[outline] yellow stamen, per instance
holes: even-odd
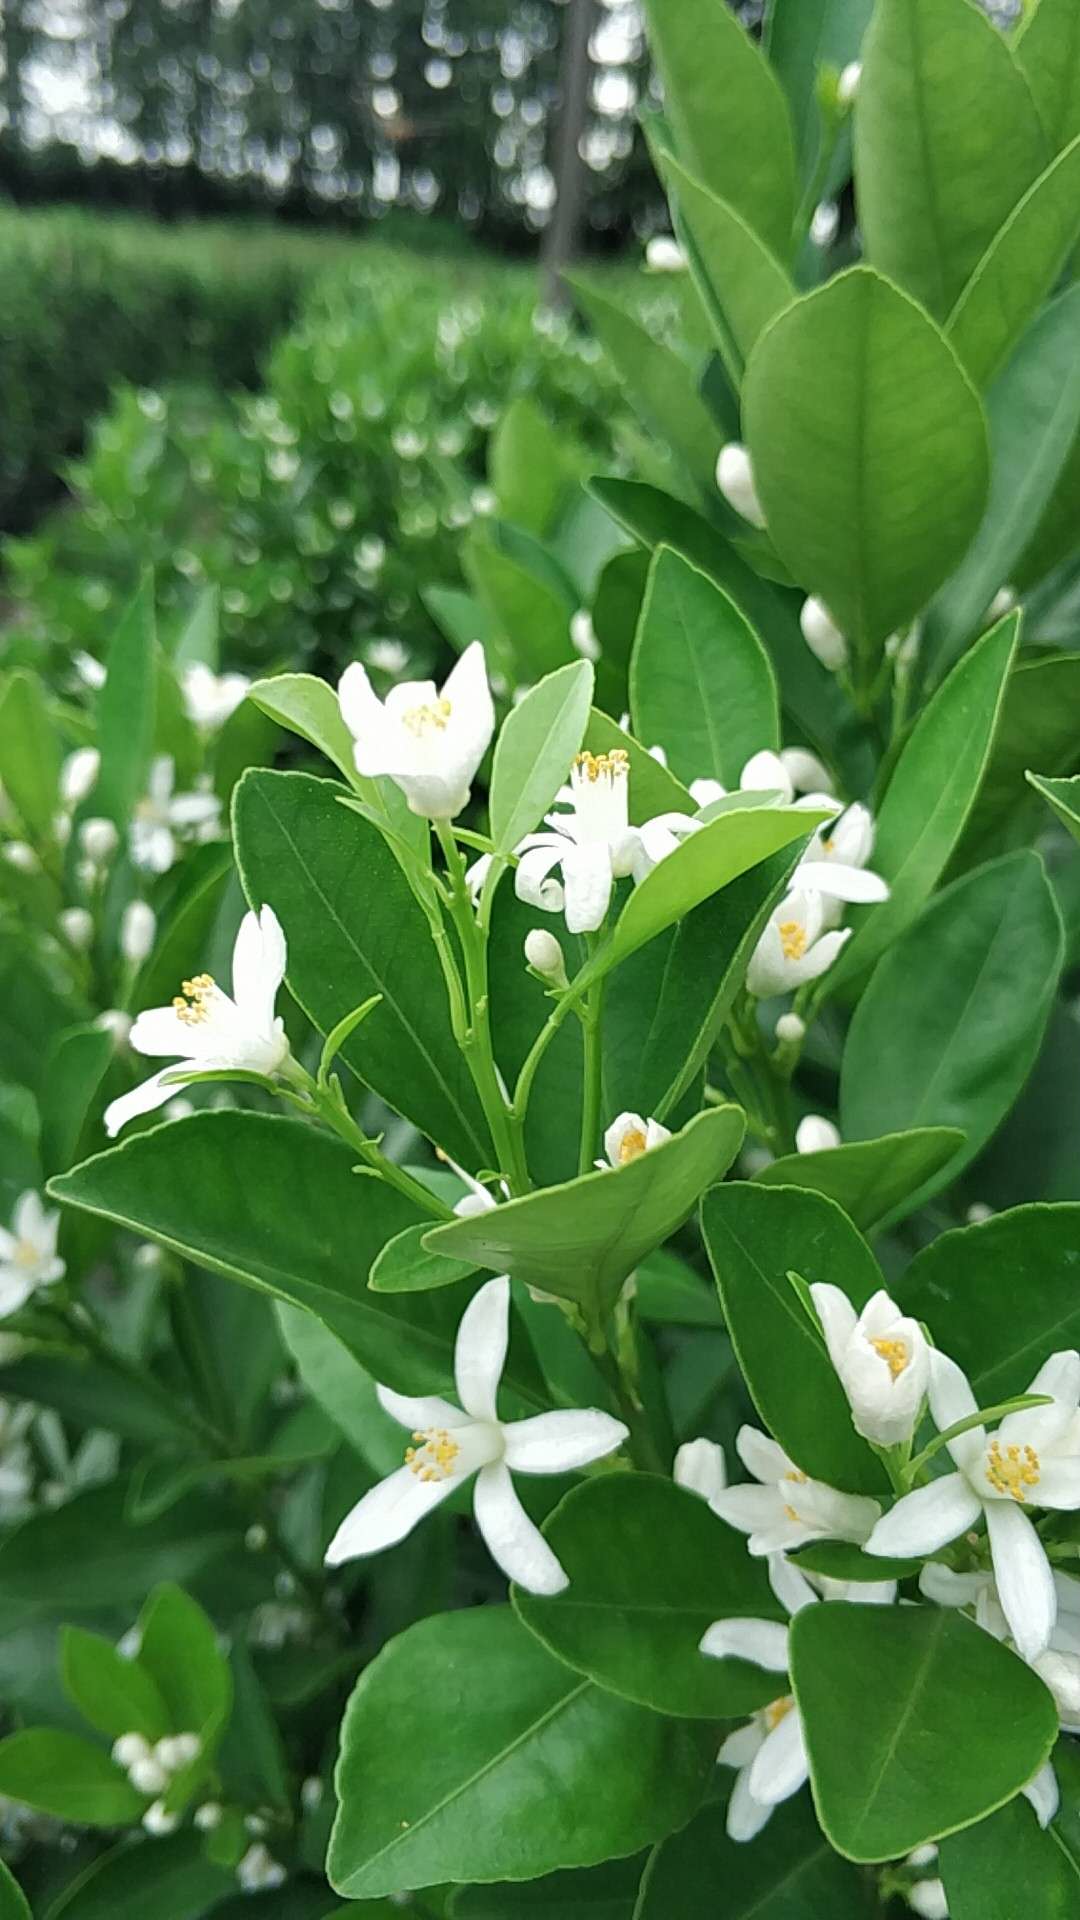
[[[803,957],[808,944],[806,930],[802,923],[792,920],[779,923],[778,929],[783,955],[787,960],[797,960]]]
[[[995,1437],[991,1441],[986,1462],[986,1477],[992,1488],[1000,1494],[1007,1494],[1021,1504],[1026,1502],[1026,1490],[1039,1484],[1041,1469],[1038,1453],[1029,1445],[1021,1446],[1014,1444],[1002,1449],[999,1439]]]
[[[646,1150],[647,1146],[646,1135],[640,1128],[630,1127],[624,1134],[618,1146],[617,1159],[621,1166],[641,1156]]]
[[[416,1476],[424,1482],[442,1481],[452,1477],[455,1461],[461,1449],[446,1430],[432,1427],[426,1430],[413,1432],[413,1440],[423,1444],[407,1447],[405,1454],[405,1462]]]
[[[766,1724],[767,1729],[770,1733],[781,1723],[794,1708],[795,1703],[793,1695],[779,1697],[762,1710],[762,1716]]]
[[[596,756],[586,749],[576,755],[573,765],[575,770],[583,777],[594,783],[602,776],[614,777],[627,775],[629,770],[629,756],[625,750],[616,748]]]
[[[906,1369],[910,1362],[910,1357],[905,1342],[901,1339],[880,1337],[871,1339],[870,1344],[885,1361],[892,1377],[896,1378]]]
[[[402,723],[418,738],[432,730],[440,731],[445,730],[452,712],[451,702],[445,698],[441,698],[433,704],[424,704],[405,712],[402,717]]]
[[[15,1266],[28,1270],[36,1266],[40,1257],[39,1249],[30,1241],[25,1238],[16,1243],[11,1258]]]
[[[181,994],[174,997],[172,1004],[179,1020],[186,1025],[193,1026],[206,1021],[210,1014],[210,1002],[213,994],[217,991],[215,982],[209,974],[203,973],[183,982]]]

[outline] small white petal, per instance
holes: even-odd
[[[743,1464],[754,1477],[763,1483],[775,1482],[796,1472],[795,1465],[777,1442],[760,1430],[744,1424],[736,1435],[736,1449]]]
[[[333,1567],[353,1559],[381,1551],[403,1540],[422,1519],[462,1484],[462,1476],[450,1476],[441,1480],[424,1481],[406,1465],[397,1470],[370,1490],[341,1522],[324,1556],[326,1564]]]
[[[556,1474],[574,1471],[612,1452],[626,1440],[629,1431],[623,1423],[600,1409],[554,1411],[504,1425],[503,1432],[506,1465],[513,1471],[536,1474]]]
[[[1013,1640],[1022,1658],[1031,1662],[1047,1649],[1056,1618],[1056,1596],[1052,1573],[1043,1545],[1030,1520],[1016,1502],[993,1500],[986,1505],[985,1513],[998,1596]]]
[[[831,1362],[837,1368],[858,1322],[856,1311],[846,1294],[838,1287],[829,1283],[813,1283],[810,1288],[811,1297],[819,1318]]]
[[[886,1557],[919,1557],[933,1553],[975,1524],[983,1509],[962,1473],[954,1473],[938,1479],[902,1497],[876,1525],[864,1545],[868,1553]]]
[[[117,1098],[106,1107],[103,1118],[107,1135],[112,1139],[132,1119],[165,1105],[177,1091],[175,1082],[170,1084],[170,1076],[176,1069],[166,1067],[128,1093]]]
[[[470,1301],[459,1324],[455,1347],[455,1379],[461,1405],[474,1419],[497,1422],[497,1391],[506,1357],[509,1335],[510,1281],[504,1274],[484,1283]]]
[[[1034,1810],[1040,1827],[1046,1829],[1058,1812],[1060,1804],[1060,1791],[1052,1763],[1048,1760],[1029,1783],[1022,1789],[1022,1793]]]
[[[790,1614],[800,1611],[807,1605],[816,1603],[819,1597],[804,1574],[788,1560],[783,1553],[776,1553],[769,1556],[767,1564],[768,1577],[773,1593]]]
[[[723,1447],[703,1436],[680,1445],[676,1454],[673,1467],[673,1477],[676,1483],[709,1502],[727,1487],[726,1468]]]
[[[513,1487],[509,1469],[498,1460],[483,1467],[477,1476],[474,1494],[474,1511],[477,1525],[494,1560],[508,1578],[527,1590],[538,1594],[553,1595],[562,1591],[569,1585],[568,1577],[557,1558],[523,1508]]]
[[[788,1631],[786,1626],[778,1622],[747,1618],[731,1618],[715,1622],[707,1628],[699,1644],[702,1652],[714,1658],[740,1658],[768,1671],[784,1673],[788,1672]]]
[[[747,1769],[739,1773],[734,1784],[728,1804],[726,1820],[726,1829],[729,1839],[739,1843],[752,1841],[767,1823],[774,1808],[757,1800],[751,1793]]]
[[[764,1731],[755,1718],[728,1736],[722,1743],[717,1754],[717,1763],[738,1769],[748,1766],[755,1757],[764,1739]]]
[[[380,1384],[376,1388],[378,1400],[387,1414],[409,1431],[423,1431],[430,1427],[445,1429],[460,1427],[468,1422],[469,1416],[443,1398],[436,1396],[410,1397],[401,1395]]]
[[[776,1805],[790,1797],[804,1785],[810,1774],[801,1721],[797,1708],[792,1707],[767,1736],[750,1768],[748,1784],[755,1798],[768,1805]]]

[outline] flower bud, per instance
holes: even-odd
[[[4,844],[3,854],[6,861],[18,871],[28,874],[36,872],[40,863],[32,846],[25,841],[11,840]]]
[[[98,1016],[95,1024],[101,1029],[110,1033],[116,1046],[125,1045],[130,1034],[133,1021],[129,1014],[119,1009],[110,1009],[103,1012]]]
[[[127,1770],[139,1762],[151,1757],[151,1749],[149,1743],[141,1733],[134,1731],[121,1735],[114,1743],[111,1750],[113,1760]]]
[[[179,1813],[168,1811],[163,1802],[159,1799],[148,1808],[142,1818],[142,1824],[145,1830],[154,1837],[163,1837],[174,1832],[179,1824],[180,1817]]]
[[[929,1382],[930,1350],[920,1324],[902,1313],[883,1288],[873,1295],[859,1314],[842,1290],[829,1283],[814,1283],[810,1290],[831,1360],[848,1399],[856,1432],[879,1446],[893,1446],[909,1440],[919,1419]]]
[[[524,944],[524,952],[527,965],[537,974],[554,986],[565,988],[569,985],[564,956],[559,941],[548,930],[534,929],[527,934]]]
[[[839,209],[835,201],[823,201],[815,208],[810,225],[810,238],[813,244],[823,250],[829,247],[835,239],[839,226]]]
[[[163,1738],[155,1744],[154,1757],[168,1773],[175,1773],[190,1765],[198,1757],[201,1750],[201,1742],[198,1735],[193,1733],[181,1733]]]
[[[591,615],[587,609],[579,608],[573,615],[570,622],[570,636],[572,644],[581,657],[590,661],[596,661],[600,655],[600,648],[595,632]]]
[[[152,950],[156,932],[156,917],[151,907],[144,901],[136,899],[131,901],[124,912],[120,930],[120,942],[122,954],[130,962],[137,965],[146,959]]]
[[[800,614],[800,626],[806,643],[813,654],[828,671],[835,672],[846,666],[849,655],[848,644],[845,637],[832,619],[823,602],[817,596],[810,596],[804,601]]]
[[[924,1920],[949,1920],[949,1910],[943,1882],[939,1877],[918,1882],[908,1890],[908,1901],[912,1910]]]
[[[60,777],[60,792],[65,805],[70,809],[76,807],[89,796],[97,780],[100,764],[100,755],[97,749],[92,747],[83,747],[70,754],[63,764]]]
[[[128,1768],[129,1779],[137,1791],[149,1794],[159,1794],[166,1788],[169,1782],[168,1771],[155,1754],[150,1753],[133,1761]]]
[[[197,1830],[207,1832],[216,1830],[221,1824],[224,1810],[219,1802],[207,1801],[196,1808],[193,1817],[193,1823]]]
[[[965,1216],[966,1224],[971,1225],[983,1224],[994,1216],[995,1209],[985,1202],[975,1201],[967,1208]]]
[[[655,235],[647,242],[645,252],[645,264],[650,271],[657,272],[681,271],[686,269],[687,261],[682,249],[671,235]]]
[[[1017,606],[1017,596],[1015,590],[1008,585],[1004,585],[998,590],[987,609],[986,618],[988,622],[992,623],[1003,617]]]
[[[851,61],[841,70],[837,84],[837,100],[842,107],[851,107],[857,96],[861,79],[862,65],[860,61]]]
[[[716,478],[718,488],[728,502],[742,518],[755,527],[763,529],[766,523],[764,513],[756,491],[752,466],[748,450],[740,443],[730,442],[722,448],[717,461]]]
[[[94,937],[94,922],[92,914],[86,909],[78,906],[65,909],[59,915],[58,923],[63,936],[73,948],[82,951],[89,947]]]
[[[824,1116],[809,1113],[798,1124],[795,1139],[797,1153],[810,1153],[833,1149],[843,1144],[838,1127]]]
[[[806,1025],[802,1018],[793,1012],[786,1012],[778,1018],[775,1030],[776,1037],[779,1041],[788,1045],[799,1045],[805,1037]]]
[[[679,1446],[676,1453],[673,1468],[673,1477],[676,1483],[711,1503],[714,1497],[725,1490],[727,1483],[724,1451],[720,1445],[702,1436]]]
[[[83,821],[79,834],[80,844],[87,857],[96,864],[102,864],[108,861],[116,851],[119,837],[115,824],[103,816],[93,816]]]

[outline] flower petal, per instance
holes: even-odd
[[[753,1720],[726,1737],[717,1753],[717,1763],[738,1769],[749,1766],[763,1742],[764,1735],[757,1721]]]
[[[846,928],[839,931],[826,932],[814,942],[800,960],[789,963],[788,985],[797,987],[819,977],[830,967],[851,935],[852,929]]]
[[[986,1520],[999,1601],[1014,1642],[1022,1658],[1029,1662],[1045,1651],[1056,1620],[1056,1596],[1051,1568],[1035,1528],[1016,1502],[994,1500],[986,1506]]]
[[[422,1519],[462,1484],[460,1477],[426,1481],[404,1465],[370,1490],[345,1517],[326,1550],[325,1563],[335,1567],[349,1560],[378,1552],[403,1540]]]
[[[1080,1457],[1052,1457],[1043,1461],[1037,1488],[1032,1489],[1032,1500],[1037,1506],[1067,1511],[1080,1510]]]
[[[967,1377],[959,1366],[940,1350],[935,1349],[930,1352],[928,1393],[932,1417],[939,1433],[978,1412],[978,1405]],[[965,1470],[986,1447],[985,1429],[980,1426],[969,1430],[948,1445],[948,1449],[956,1464]]]
[[[804,1574],[786,1558],[782,1551],[769,1556],[767,1563],[768,1577],[773,1593],[790,1614],[800,1611],[807,1605],[817,1602],[819,1597]]]
[[[815,1283],[810,1286],[811,1297],[817,1311],[831,1362],[837,1368],[858,1322],[856,1311],[846,1294],[837,1286],[827,1283]]]
[[[804,1785],[810,1774],[801,1721],[797,1708],[792,1707],[766,1737],[749,1771],[748,1783],[754,1798],[767,1805],[776,1805],[790,1797]]]
[[[726,1830],[729,1838],[735,1842],[744,1843],[753,1840],[768,1822],[773,1810],[772,1805],[765,1805],[754,1797],[749,1785],[749,1769],[745,1769],[738,1774],[729,1799],[726,1817]]]
[[[757,1619],[736,1617],[715,1622],[707,1628],[699,1644],[701,1652],[715,1658],[739,1658],[772,1672],[788,1673],[788,1629],[782,1623]]]
[[[569,1585],[568,1577],[557,1558],[523,1508],[513,1487],[509,1470],[503,1461],[497,1461],[484,1466],[477,1476],[474,1495],[474,1509],[477,1525],[494,1560],[508,1578],[530,1592],[552,1595],[562,1591]]]
[[[386,1413],[410,1432],[423,1431],[430,1427],[448,1430],[468,1423],[468,1416],[448,1401],[437,1396],[406,1397],[380,1384],[376,1388],[378,1400]]]
[[[736,1450],[745,1467],[756,1479],[765,1484],[773,1483],[797,1471],[795,1464],[777,1442],[760,1430],[744,1424],[736,1434]]]
[[[918,1557],[932,1553],[975,1524],[983,1509],[964,1476],[957,1472],[938,1479],[902,1497],[876,1525],[865,1543],[865,1552],[888,1557]]]
[[[372,688],[366,669],[357,661],[345,669],[338,686],[338,698],[343,720],[354,739],[358,770],[372,777],[385,773],[387,769],[382,749],[384,739],[390,731],[386,711]]]
[[[748,1483],[742,1483],[716,1493],[710,1503],[714,1512],[731,1526],[749,1534],[772,1528],[784,1518],[784,1501],[775,1486],[764,1486]],[[801,1539],[803,1530],[797,1526],[796,1537]]]
[[[762,749],[751,757],[744,766],[740,775],[739,784],[740,791],[779,791],[789,803],[795,797],[792,777],[779,754],[767,749]]]
[[[147,1008],[137,1016],[130,1031],[129,1043],[134,1050],[151,1057],[189,1058],[193,1055],[197,1029],[194,1025],[181,1021],[174,1007]]]
[[[1046,1829],[1058,1812],[1060,1804],[1060,1791],[1052,1763],[1048,1760],[1035,1776],[1021,1791],[1033,1809],[1040,1827]]]
[[[562,863],[565,898],[566,926],[572,934],[599,930],[608,911],[613,885],[611,854],[606,842],[594,841],[579,845],[568,845]]]
[[[167,1103],[178,1091],[177,1084],[170,1079],[176,1068],[166,1067],[130,1092],[112,1101],[105,1110],[103,1118],[108,1137],[113,1138],[133,1118],[152,1111]]]
[[[614,1451],[629,1435],[625,1424],[607,1413],[596,1409],[554,1411],[507,1424],[503,1429],[506,1464],[512,1471],[537,1474],[554,1474],[574,1471]]]
[[[268,1031],[273,1021],[276,996],[284,977],[286,965],[286,944],[283,929],[272,908],[265,904],[258,914],[251,912],[245,915],[237,935],[232,958],[233,997],[246,1020]]]
[[[804,861],[798,871],[799,881],[827,897],[850,903],[872,904],[881,902],[889,898],[889,887],[885,880],[872,871],[845,864],[838,860]]]
[[[485,1282],[470,1301],[459,1324],[455,1347],[455,1378],[459,1399],[464,1410],[476,1420],[497,1422],[497,1391],[507,1352],[509,1333],[510,1284],[508,1276],[502,1275]]]
[[[702,1437],[683,1443],[677,1450],[673,1466],[673,1477],[676,1483],[709,1502],[726,1488],[726,1466],[723,1448],[717,1443]]]
[[[554,868],[560,864],[570,843],[560,836],[557,843],[554,837],[541,844],[529,848],[519,859],[515,874],[515,892],[518,899],[543,911],[556,912],[563,910],[564,892],[561,882],[548,878]]]

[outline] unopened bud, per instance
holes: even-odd
[[[851,107],[857,96],[861,79],[862,65],[860,61],[852,61],[845,66],[840,73],[837,85],[837,99],[840,106]]]
[[[671,235],[656,235],[647,242],[645,252],[645,264],[650,271],[658,272],[684,271],[687,265],[686,257],[682,249]]]
[[[94,922],[92,914],[86,909],[81,907],[72,907],[61,911],[58,921],[61,932],[70,945],[81,952],[89,947],[94,937]]]
[[[743,519],[760,530],[766,526],[765,516],[756,490],[752,465],[747,449],[740,443],[730,442],[722,448],[717,461],[716,474],[717,486],[728,502]]]
[[[995,1211],[987,1202],[972,1202],[966,1212],[966,1223],[970,1225],[983,1224],[993,1217]]]
[[[796,1131],[795,1142],[797,1153],[804,1154],[834,1149],[842,1145],[842,1137],[837,1127],[823,1115],[808,1114],[800,1122]]]
[[[949,1920],[949,1909],[943,1881],[938,1877],[918,1882],[908,1890],[908,1901],[912,1910],[924,1920]]]
[[[60,778],[60,793],[67,807],[74,808],[89,796],[97,780],[100,764],[100,755],[94,747],[84,747],[75,751],[64,761]]]
[[[849,655],[847,640],[832,618],[823,602],[817,596],[810,596],[804,601],[800,614],[800,626],[807,646],[823,666],[830,672],[836,672],[846,666]]]
[[[244,1537],[245,1547],[251,1552],[263,1552],[268,1544],[268,1533],[266,1527],[260,1523],[255,1523],[248,1527]]]
[[[208,1832],[216,1830],[221,1824],[223,1817],[223,1809],[220,1803],[208,1801],[200,1805],[195,1811],[193,1817],[193,1823],[199,1831]]]
[[[12,840],[5,843],[3,850],[3,855],[8,864],[18,871],[29,874],[37,871],[40,864],[36,853],[31,845],[24,841]]]
[[[775,1033],[778,1040],[789,1045],[799,1045],[805,1037],[806,1025],[802,1018],[793,1012],[786,1012],[779,1017],[776,1024]]]
[[[126,1770],[143,1760],[150,1758],[151,1752],[149,1743],[143,1735],[136,1731],[130,1731],[117,1738],[111,1750],[113,1760]]]
[[[159,1794],[168,1786],[168,1771],[155,1754],[148,1754],[133,1760],[128,1769],[129,1779],[137,1791],[149,1794]]]
[[[83,822],[79,834],[80,844],[87,857],[96,864],[102,864],[110,859],[117,849],[119,837],[115,824],[106,817],[92,816]]]
[[[1015,608],[1017,604],[1017,596],[1015,590],[1007,585],[1003,585],[996,593],[988,608],[986,617],[989,622],[997,621]]]
[[[587,609],[579,608],[573,615],[570,622],[570,638],[575,649],[585,660],[594,661],[600,657],[600,650],[591,616]]]
[[[108,1009],[98,1016],[95,1025],[110,1034],[115,1045],[119,1047],[126,1044],[133,1023],[131,1015],[119,1009]]]
[[[810,239],[814,245],[823,250],[832,245],[839,228],[840,217],[838,204],[833,201],[823,201],[815,208],[810,225]]]
[[[564,956],[559,941],[549,932],[543,929],[533,929],[527,934],[524,944],[524,951],[527,964],[537,974],[554,986],[563,988],[569,985]]]
[[[142,1824],[145,1830],[155,1837],[162,1837],[172,1833],[179,1826],[180,1813],[168,1811],[163,1801],[157,1800],[147,1809],[142,1818]]]
[[[201,1752],[201,1741],[197,1733],[183,1732],[159,1740],[154,1749],[154,1758],[171,1774],[191,1765]]]
[[[136,899],[131,901],[123,913],[120,932],[120,943],[123,956],[130,962],[137,965],[146,959],[152,950],[156,932],[156,917],[151,907],[144,901]]]

